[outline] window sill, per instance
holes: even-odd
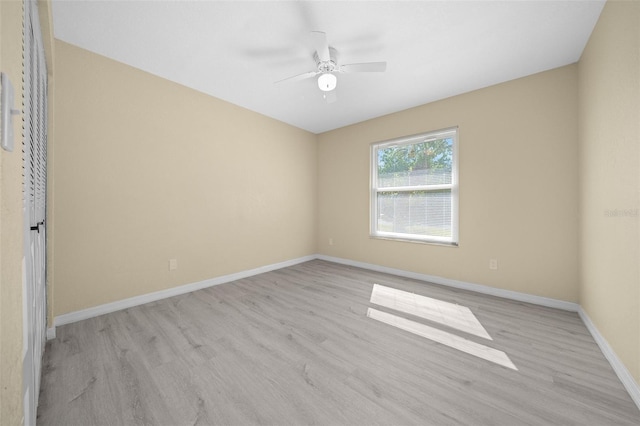
[[[427,240],[416,239],[396,237],[374,235],[370,235],[369,238],[372,239],[384,240],[391,241],[412,243],[419,244],[434,245],[438,246],[451,247],[455,248],[460,247],[458,243]]]

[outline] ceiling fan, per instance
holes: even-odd
[[[331,103],[336,100],[335,91],[337,84],[337,78],[336,74],[343,73],[370,72],[384,72],[386,69],[386,62],[378,62],[356,63],[339,65],[337,60],[338,54],[337,50],[329,45],[327,40],[326,33],[318,31],[312,31],[311,34],[313,43],[315,50],[313,57],[316,63],[317,69],[280,80],[275,83],[298,81],[310,78],[317,77],[318,88],[323,92],[323,97],[327,102]]]

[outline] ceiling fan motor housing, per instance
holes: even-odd
[[[337,59],[338,55],[336,49],[329,47],[330,59],[327,61],[321,61],[317,52],[314,52],[313,57],[317,65],[318,71],[322,73],[333,72],[338,71]]]

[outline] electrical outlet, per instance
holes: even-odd
[[[178,268],[177,259],[170,259],[169,262],[169,270],[172,271],[177,269]]]
[[[489,262],[489,269],[492,270],[497,270],[498,268],[498,260],[496,259],[490,259]]]
[[[329,245],[332,246],[333,246],[334,243],[333,238],[329,238]]]

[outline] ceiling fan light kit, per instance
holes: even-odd
[[[335,89],[337,84],[337,78],[334,74],[328,73],[322,73],[318,78],[318,85],[321,90],[326,92],[331,91]]]

